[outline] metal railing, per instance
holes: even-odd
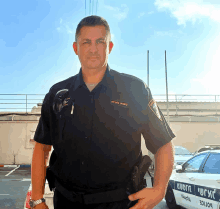
[[[20,113],[18,112],[26,113],[26,114],[32,110],[34,106],[37,107],[39,103],[42,104],[45,94],[0,94],[0,112],[13,112]],[[177,94],[169,94],[168,96],[169,102],[216,102],[220,102],[220,95],[197,95]],[[157,94],[153,95],[153,97],[157,102],[166,102],[166,94]]]
[[[19,112],[26,113],[26,114],[32,110],[35,105],[37,107],[39,103],[42,103],[44,98],[45,94],[0,94],[0,112],[14,112],[18,113]]]
[[[168,101],[171,102],[220,102],[220,95],[197,95],[179,94],[169,94],[168,97]],[[153,95],[154,99],[158,102],[166,102],[166,94],[157,94]]]

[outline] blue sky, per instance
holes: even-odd
[[[182,1],[174,0],[138,0],[134,1],[124,0],[98,0],[94,0],[93,13],[89,10],[90,0],[86,0],[87,7],[85,12],[85,0],[66,0],[62,1],[46,0],[9,0],[1,2],[0,17],[0,94],[46,94],[52,85],[79,72],[80,63],[71,46],[74,41],[76,28],[81,19],[92,14],[104,17],[109,23],[114,45],[108,61],[111,68],[120,72],[131,74],[142,79],[147,83],[147,49],[150,53],[150,80],[149,85],[153,95],[166,93],[165,72],[165,49],[167,53],[168,85],[169,94],[219,94],[220,64],[220,0],[186,0]]]

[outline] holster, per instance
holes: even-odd
[[[49,165],[46,169],[46,178],[48,182],[50,190],[53,191],[54,191],[55,187],[55,176],[53,172],[51,170],[51,166],[54,165],[55,161],[56,163],[57,157],[57,153],[56,155],[55,151],[54,149],[50,157]]]
[[[53,173],[50,168],[50,167],[49,165],[46,169],[46,178],[48,181],[49,187],[51,191],[54,191],[55,187],[55,177]]]
[[[132,174],[132,178],[133,188],[134,192],[138,192],[139,191],[147,186],[146,184],[146,180],[144,178],[145,174],[146,174],[152,162],[151,158],[147,155],[143,156],[142,157],[141,162],[140,162],[136,165],[134,167]]]

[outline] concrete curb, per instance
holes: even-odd
[[[28,164],[25,164],[21,165],[0,165],[0,167],[13,167],[14,168],[19,166],[22,167],[30,167],[32,166]]]

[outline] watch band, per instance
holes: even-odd
[[[30,207],[32,208],[39,204],[46,201],[45,200],[44,198],[40,198],[42,199],[34,200],[30,200],[29,203]]]

